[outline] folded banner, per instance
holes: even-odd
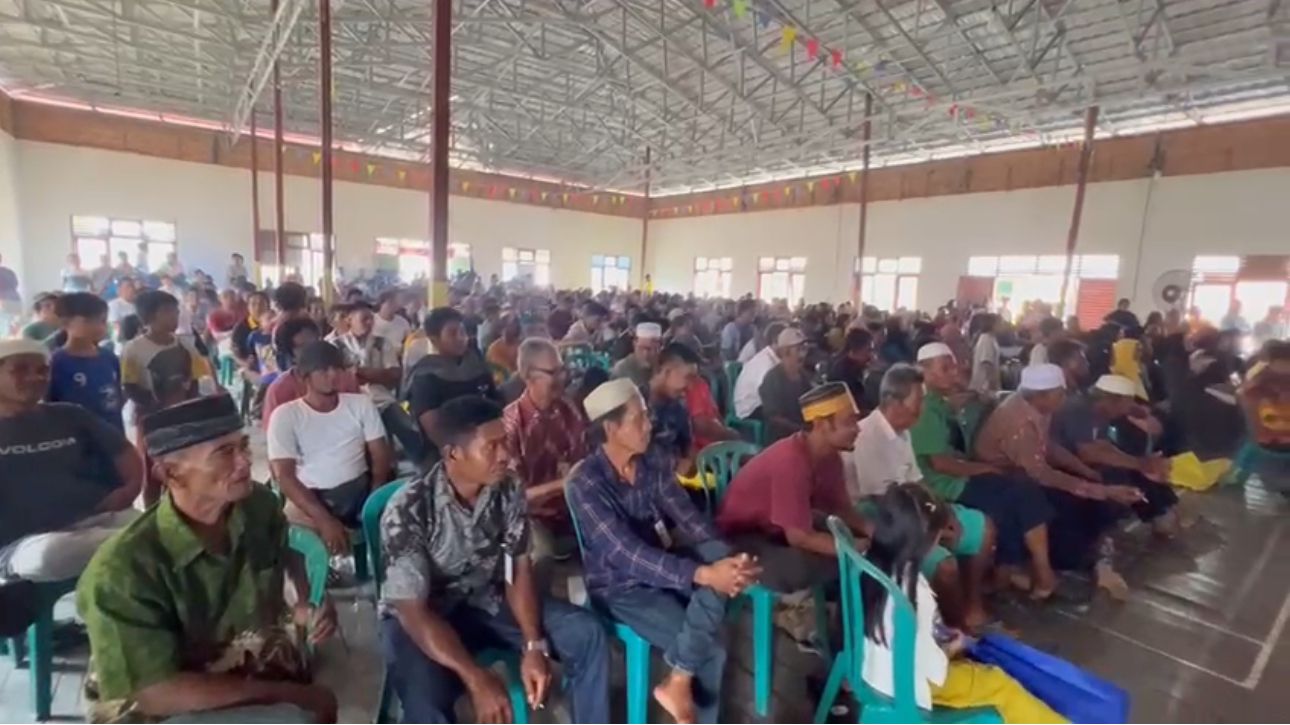
[[[970,656],[979,662],[1000,667],[1033,694],[1073,723],[1127,723],[1130,709],[1129,695],[1125,690],[1084,670],[1068,661],[1033,648],[1007,636],[992,633],[984,635],[970,650]]]

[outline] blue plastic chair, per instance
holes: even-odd
[[[21,666],[25,647],[30,673],[31,700],[33,711],[33,720],[41,722],[50,720],[52,704],[52,670],[53,650],[52,639],[54,606],[62,597],[75,589],[77,580],[70,579],[61,581],[36,584],[37,608],[37,617],[27,628],[25,642],[23,637],[13,637],[8,643],[15,668]]]
[[[816,724],[826,721],[844,679],[850,683],[860,708],[858,721],[862,723],[1003,723],[999,713],[992,708],[933,708],[930,712],[918,707],[915,694],[915,648],[917,629],[915,610],[902,589],[856,550],[851,532],[839,518],[830,516],[828,526],[834,537],[838,555],[844,631],[844,648],[835,658],[814,718]],[[889,602],[893,605],[893,631],[887,633],[892,646],[894,696],[890,697],[872,690],[862,678],[865,641],[865,613],[861,591],[861,581],[866,576],[871,577],[886,589]],[[876,611],[872,616],[883,616]]]
[[[376,594],[379,599],[383,578],[383,555],[380,544],[380,520],[384,510],[390,499],[409,479],[401,479],[383,485],[370,494],[361,511],[361,522],[370,562],[370,568]],[[525,725],[528,721],[528,711],[526,697],[519,671],[520,663],[518,651],[490,648],[477,653],[475,659],[482,666],[488,668],[501,661],[505,666],[507,675],[506,682],[514,720],[517,725]],[[376,721],[381,724],[391,722],[390,712],[395,694],[387,673],[383,680]]]
[[[1274,451],[1261,446],[1251,438],[1247,438],[1237,452],[1232,461],[1232,466],[1226,477],[1227,482],[1237,485],[1244,485],[1255,470],[1260,466],[1270,462],[1275,463],[1290,464],[1290,452]]]
[[[624,644],[626,676],[627,714],[626,721],[628,725],[642,725],[648,722],[648,709],[650,698],[651,666],[649,642],[629,626],[594,610],[589,600],[585,606],[604,619],[614,634]],[[580,556],[585,556],[585,550],[577,518],[568,500],[566,490],[566,500],[579,548]]]
[[[761,585],[752,585],[731,606],[731,616],[737,616],[744,598],[752,602],[754,646],[754,676],[756,713],[761,717],[767,717],[773,687],[775,631],[773,621],[774,605],[779,594]],[[709,513],[714,516],[718,505],[729,485],[744,463],[761,451],[761,447],[742,441],[726,441],[710,444],[700,452],[696,463],[700,480],[712,482],[712,486],[704,489]],[[817,587],[813,590],[818,644],[827,651],[829,642],[827,604],[824,587]]]

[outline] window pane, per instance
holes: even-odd
[[[1065,270],[1066,260],[1065,255],[1043,255],[1038,257],[1037,268],[1040,273],[1055,274],[1061,275]]]
[[[874,275],[872,287],[873,291],[871,297],[874,305],[880,309],[889,311],[893,309],[896,296],[896,276],[892,274],[881,274]]]
[[[968,267],[968,274],[971,276],[996,276],[998,269],[998,258],[993,256],[974,256],[969,258]]]
[[[759,260],[759,271],[765,272],[774,270],[775,265],[775,260],[771,257],[761,257]]]
[[[149,270],[156,270],[165,265],[168,254],[175,251],[175,245],[166,243],[153,242],[148,244],[148,250],[147,255]]]
[[[108,253],[108,242],[102,238],[82,237],[76,239],[76,253],[79,255],[82,267],[86,269],[92,269],[99,266],[100,258]]]
[[[731,271],[733,268],[733,258],[729,257],[725,257],[721,259],[721,264],[720,266],[723,271]]]
[[[602,267],[598,266],[593,266],[591,270],[591,286],[592,290],[598,292],[604,289],[604,271]]]
[[[620,256],[618,259],[618,265],[619,269],[624,270],[629,270],[631,266],[631,258],[626,256]]]
[[[1240,256],[1197,256],[1194,260],[1193,268],[1195,272],[1234,274],[1240,269]]]
[[[898,281],[896,296],[896,306],[899,308],[903,307],[908,310],[916,309],[917,298],[918,280],[917,276],[901,276]]]
[[[536,258],[539,263],[548,264],[550,261],[550,254],[549,250],[544,249],[540,249],[536,251]]]
[[[1007,255],[999,257],[999,273],[1033,272],[1037,264],[1037,258],[1033,255]]]
[[[73,234],[77,236],[103,236],[108,234],[110,226],[108,219],[104,217],[90,216],[72,216],[72,226]]]
[[[524,262],[530,262],[534,261],[534,254],[533,250],[525,249],[520,249],[518,255],[519,261]]]
[[[538,264],[536,267],[536,273],[534,277],[534,282],[536,285],[545,287],[550,285],[550,268],[549,264]]]
[[[592,266],[603,266],[605,259],[603,255],[593,255],[592,260]]]
[[[142,226],[138,221],[114,220],[111,223],[111,230],[112,234],[120,236],[130,236],[137,237],[141,236]]]
[[[696,257],[695,260],[694,269],[697,271],[701,271],[706,270],[708,266],[708,262],[707,258],[703,257]]]
[[[775,258],[775,271],[788,271],[790,264],[790,260],[786,258]]]
[[[516,263],[512,261],[503,261],[502,276],[503,281],[510,281],[516,278],[518,274],[518,268]]]
[[[129,238],[111,237],[109,240],[109,251],[111,255],[113,264],[116,264],[118,255],[122,253],[126,253],[128,262],[132,265],[136,263],[137,259],[138,247],[140,243],[137,239]]]
[[[503,261],[513,261],[517,258],[516,249],[509,247],[504,247],[502,251],[502,257]]]
[[[143,236],[152,241],[167,242],[172,242],[176,240],[176,232],[174,223],[145,221],[142,225]]]
[[[1118,275],[1119,255],[1083,255],[1078,261],[1080,277],[1091,279],[1116,279]]]
[[[865,257],[861,260],[860,267],[861,271],[866,274],[874,274],[877,270],[877,258],[873,257]]]
[[[807,259],[806,257],[794,257],[791,259],[790,268],[794,271],[803,271],[806,269]]]
[[[901,257],[898,261],[898,271],[903,274],[919,274],[921,271],[921,257]]]
[[[898,261],[895,259],[880,259],[878,262],[878,273],[890,274],[895,273],[898,269]]]

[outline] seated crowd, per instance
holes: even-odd
[[[560,292],[483,283],[471,273],[453,284],[450,305],[423,310],[424,290],[341,288],[330,310],[297,281],[257,291],[237,258],[222,293],[200,271],[187,279],[176,259],[153,275],[127,264],[112,275],[69,279],[77,290],[39,296],[20,338],[0,340],[0,461],[36,487],[0,486],[0,582],[79,580],[76,601],[91,641],[90,717],[224,722],[327,722],[337,717],[336,694],[310,680],[308,650],[338,628],[330,598],[314,596],[303,558],[289,544],[292,527],[314,532],[333,558],[352,552],[371,493],[394,485],[374,542],[384,563],[378,630],[390,687],[407,722],[452,722],[463,694],[480,721],[507,722],[516,717],[505,683],[478,658],[485,650],[514,650],[528,707],[543,707],[560,671],[575,722],[609,722],[609,619],[627,625],[661,652],[667,669],[652,696],[676,722],[717,722],[721,703],[728,604],[756,584],[783,595],[813,589],[837,597],[839,546],[823,521],[834,516],[917,607],[917,705],[996,707],[1007,722],[1056,722],[1062,719],[1001,671],[962,659],[963,640],[993,625],[989,593],[1015,587],[1037,606],[1055,594],[1063,571],[1082,572],[1114,598],[1127,596],[1113,546],[1118,523],[1134,515],[1161,537],[1175,537],[1183,525],[1165,454],[1190,449],[1209,389],[1238,381],[1229,415],[1270,451],[1290,448],[1290,354],[1284,340],[1270,340],[1246,369],[1229,334],[1174,314],[1140,324],[1125,303],[1088,335],[1031,305],[1020,319],[950,304],[931,317],[838,306],[690,299],[668,294]],[[862,677],[872,689],[894,695],[892,601],[865,585],[867,649]],[[717,498],[697,458],[712,444],[744,439],[757,447]],[[578,607],[552,593],[556,565],[579,554],[590,604]],[[263,429],[273,488],[252,482],[248,427]]]

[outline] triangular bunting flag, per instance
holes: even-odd
[[[360,172],[361,166],[360,162],[356,159],[351,161],[350,169],[354,174],[358,174]]]
[[[781,44],[782,49],[786,50],[790,50],[796,38],[797,32],[796,28],[789,26],[785,26],[782,31]]]
[[[817,182],[811,181],[807,181],[807,187],[808,193],[813,192]]]
[[[461,184],[462,192],[465,193],[469,192],[471,184],[469,181],[462,181]]]
[[[732,4],[734,16],[737,20],[743,18],[746,13],[748,5],[747,0],[733,0]]]
[[[368,163],[366,166],[367,175],[369,178],[373,176],[378,166],[374,163]]]
[[[314,165],[320,165],[322,156],[322,151],[315,151],[311,153],[312,160]]]
[[[858,176],[858,172],[854,171],[848,172],[848,176],[851,182],[854,183],[857,181]]]
[[[397,171],[397,175],[400,182],[405,181],[407,177],[407,171],[402,169]]]
[[[514,200],[517,194],[517,189],[513,188],[508,188],[508,191],[507,191],[509,199]]]
[[[716,0],[704,0],[705,7],[709,9],[715,8],[716,4]]]
[[[809,59],[816,59],[819,54],[820,44],[818,38],[809,38],[806,43],[806,51]]]
[[[832,68],[837,69],[841,68],[843,64],[843,55],[841,50],[834,49],[830,51],[831,62]]]
[[[592,195],[592,202],[593,206],[598,205],[600,199],[599,195]]]
[[[569,198],[569,194],[567,193],[563,193],[562,196],[562,202],[566,205],[568,204]]]

